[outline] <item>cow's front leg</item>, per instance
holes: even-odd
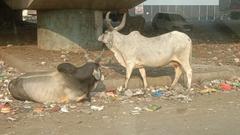
[[[126,78],[124,87],[127,88],[128,86],[128,82],[129,80],[134,67],[134,65],[133,64],[129,64],[128,66],[127,64],[126,71]]]
[[[147,88],[147,83],[146,76],[146,72],[144,68],[139,68],[139,71],[143,80],[144,88]]]

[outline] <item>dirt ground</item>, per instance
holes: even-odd
[[[0,107],[5,105],[6,97],[8,97],[11,110],[9,113],[0,113],[0,135],[29,135],[33,134],[40,135],[44,134],[55,135],[59,134],[68,135],[87,134],[92,135],[99,134],[110,135],[114,134],[119,135],[157,135],[161,134],[166,135],[227,135],[239,135],[240,115],[240,87],[235,87],[228,91],[223,91],[216,87],[212,86],[213,82],[208,81],[197,84],[193,84],[193,91],[186,91],[180,87],[180,90],[175,89],[174,96],[163,96],[157,97],[147,94],[136,96],[127,97],[118,95],[111,91],[106,93],[96,93],[91,104],[87,102],[83,103],[59,104],[44,105],[30,102],[23,102],[13,99],[9,94],[6,88],[6,85],[10,79],[19,75],[21,70],[25,72],[29,70],[33,71],[46,70],[53,70],[60,62],[69,62],[80,65],[87,61],[82,52],[76,53],[61,51],[46,51],[38,49],[36,45],[36,38],[33,32],[26,28],[27,33],[13,36],[4,34],[0,35],[1,45],[0,52],[7,53],[35,65],[28,65],[28,69],[15,69],[8,66],[4,67],[8,77],[1,80],[0,103]],[[213,23],[207,24],[195,24],[193,33],[188,33],[193,40],[193,58],[192,62],[196,64],[215,65],[219,66],[228,65],[240,66],[240,40],[239,35],[233,32],[231,28],[224,24]],[[102,69],[106,78],[111,79],[124,77],[124,69],[119,67],[113,55],[110,51],[104,51],[102,64],[111,68]],[[217,92],[200,94],[197,92],[208,87],[215,88]],[[94,59],[101,53],[101,50],[93,52],[89,52],[91,58]],[[94,111],[90,106],[105,107],[100,111]],[[156,105],[158,109],[148,110],[144,109],[150,105]],[[230,84],[228,81],[233,81],[240,82],[240,80],[221,80]],[[32,70],[31,67],[39,67]],[[170,92],[163,91],[165,94]],[[150,88],[152,90],[159,88]],[[183,99],[178,100],[179,97]]]

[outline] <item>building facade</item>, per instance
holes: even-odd
[[[130,10],[130,14],[132,15],[136,15],[138,14],[143,16],[147,22],[152,21],[153,17],[158,13],[160,12],[165,13],[173,13],[182,15],[184,18],[190,21],[213,21],[217,19],[221,19],[221,14],[219,8],[219,0],[180,0],[182,1],[176,0],[171,1],[167,0],[157,0],[159,1],[153,0],[148,0],[138,7],[136,7]],[[141,13],[141,9],[142,7],[142,11]]]

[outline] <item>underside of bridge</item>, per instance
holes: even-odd
[[[0,1],[0,28],[1,30],[10,29],[14,27],[12,26],[16,24],[14,23],[20,23],[21,21],[21,15],[19,10],[12,10],[4,1]]]
[[[83,49],[92,50],[102,48],[101,44],[97,40],[98,36],[102,33],[103,21],[103,11],[113,10],[128,9],[133,7],[143,2],[145,0],[60,0],[5,0],[6,4],[13,9],[32,9],[37,10],[38,20],[38,28],[37,32],[38,44],[39,48],[50,50],[62,50],[77,51]]]

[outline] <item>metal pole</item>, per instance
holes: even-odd
[[[193,12],[192,9],[193,5],[191,5],[190,8],[190,19],[192,20],[193,17],[192,12]]]
[[[215,15],[216,10],[215,12],[216,9],[216,6],[214,6],[214,17],[213,19],[214,21],[216,16]]]
[[[152,13],[153,14],[152,8],[152,4],[150,7],[150,12],[151,22],[153,18],[152,15],[153,17]]]
[[[184,7],[186,6],[183,6],[183,9],[182,16],[184,16],[185,11],[184,13],[185,8]]]
[[[201,12],[200,5],[198,6],[199,8],[199,14],[198,19],[200,22],[201,18]]]
[[[208,15],[209,13],[208,8],[208,4],[207,6],[206,9],[207,7],[206,12],[206,19],[208,22]]]

